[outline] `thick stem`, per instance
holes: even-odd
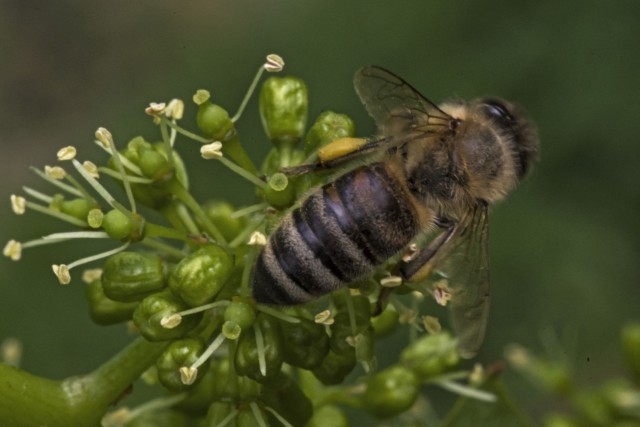
[[[130,385],[151,365],[164,349],[168,343],[150,343],[142,338],[138,338],[105,363],[89,374],[70,378],[60,381],[54,381],[39,377],[11,366],[0,364],[0,425],[20,427],[45,425],[51,427],[83,426],[92,427],[100,425],[100,421],[107,409],[122,397]]]
[[[236,163],[244,169],[253,174],[256,175],[258,174],[258,170],[253,162],[249,157],[247,153],[236,135],[231,139],[223,143],[224,148],[224,152],[230,156]]]

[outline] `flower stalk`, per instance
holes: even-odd
[[[0,419],[5,426],[24,427],[42,425],[53,427],[67,427],[71,425],[81,427],[93,427],[99,424],[102,417],[108,408],[115,404],[131,385],[155,360],[167,345],[166,343],[151,343],[138,338],[94,371],[84,375],[71,377],[60,381],[54,381],[39,377],[12,366],[0,364],[0,393],[3,397],[0,401]],[[14,388],[19,385],[20,393]]]

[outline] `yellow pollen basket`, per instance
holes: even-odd
[[[318,153],[318,157],[321,163],[340,158],[357,150],[368,142],[366,139],[360,138],[345,137],[338,139],[319,149]]]

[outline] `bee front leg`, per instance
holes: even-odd
[[[438,219],[436,222],[440,227],[445,229],[422,250],[412,257],[407,261],[402,261],[396,265],[391,274],[401,276],[403,280],[412,280],[419,276],[426,277],[431,271],[432,266],[429,262],[444,244],[451,239],[455,229],[455,225],[450,221],[443,219]],[[377,316],[383,311],[394,288],[381,288],[376,304],[374,315]]]

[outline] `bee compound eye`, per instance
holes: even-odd
[[[485,102],[486,111],[488,115],[492,117],[501,122],[508,122],[512,120],[512,117],[505,106],[501,103],[497,101],[492,101]]]
[[[515,120],[513,115],[510,112],[507,106],[501,101],[492,99],[488,99],[483,102],[483,106],[484,112],[488,118],[492,119],[498,126],[507,131],[512,130],[515,124]]]

